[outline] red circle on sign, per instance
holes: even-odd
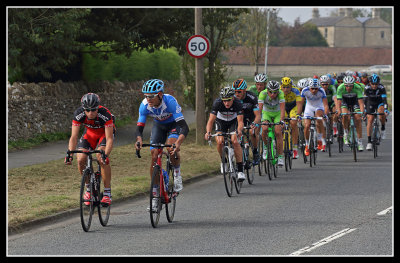
[[[210,46],[209,40],[204,36],[202,35],[192,35],[187,41],[186,45],[186,49],[189,54],[190,55],[195,58],[201,58],[203,57],[209,52]],[[195,38],[200,38],[205,42],[200,42],[202,43],[206,42],[204,49],[204,51],[197,52],[196,53],[197,49],[201,49],[200,44],[198,45],[200,46],[196,46],[196,43],[195,43],[190,42]],[[190,47],[188,46],[191,45]]]

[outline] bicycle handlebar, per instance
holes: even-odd
[[[164,144],[159,143],[155,144],[142,144],[142,147],[152,147],[156,148],[173,147],[175,150],[176,146],[173,144]],[[140,151],[140,149],[137,149],[136,152],[137,157],[140,158],[141,158]],[[176,152],[174,155],[175,159],[178,159]],[[137,145],[139,145],[139,142],[137,142]]]
[[[67,154],[68,156],[72,153],[83,153],[89,155],[93,154],[94,153],[100,153],[101,155],[102,160],[105,162],[107,157],[104,151],[102,150],[92,150],[88,151],[78,150],[67,150]]]

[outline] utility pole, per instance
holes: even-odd
[[[201,145],[205,145],[206,141],[204,140],[204,136],[206,131],[206,127],[205,104],[205,100],[204,93],[205,95],[204,80],[204,63],[203,58],[195,58],[196,84],[196,144]],[[195,8],[195,35],[203,35],[202,12],[202,8]]]

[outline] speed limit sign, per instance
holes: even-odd
[[[192,35],[188,40],[186,44],[186,49],[189,54],[190,55],[195,58],[200,58],[204,56],[209,52],[210,46],[209,40],[206,37],[202,35]]]

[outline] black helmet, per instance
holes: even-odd
[[[85,109],[94,109],[98,108],[100,101],[100,99],[98,95],[94,93],[87,93],[89,94],[85,94],[81,99],[82,107]]]
[[[274,92],[274,91],[278,91],[280,89],[280,85],[279,82],[275,81],[276,80],[272,80],[268,82],[267,87],[268,90]]]
[[[229,86],[225,86],[227,87],[223,87],[220,91],[220,98],[222,99],[229,98],[233,98],[233,97],[235,93],[235,92],[234,88],[233,88]]]

